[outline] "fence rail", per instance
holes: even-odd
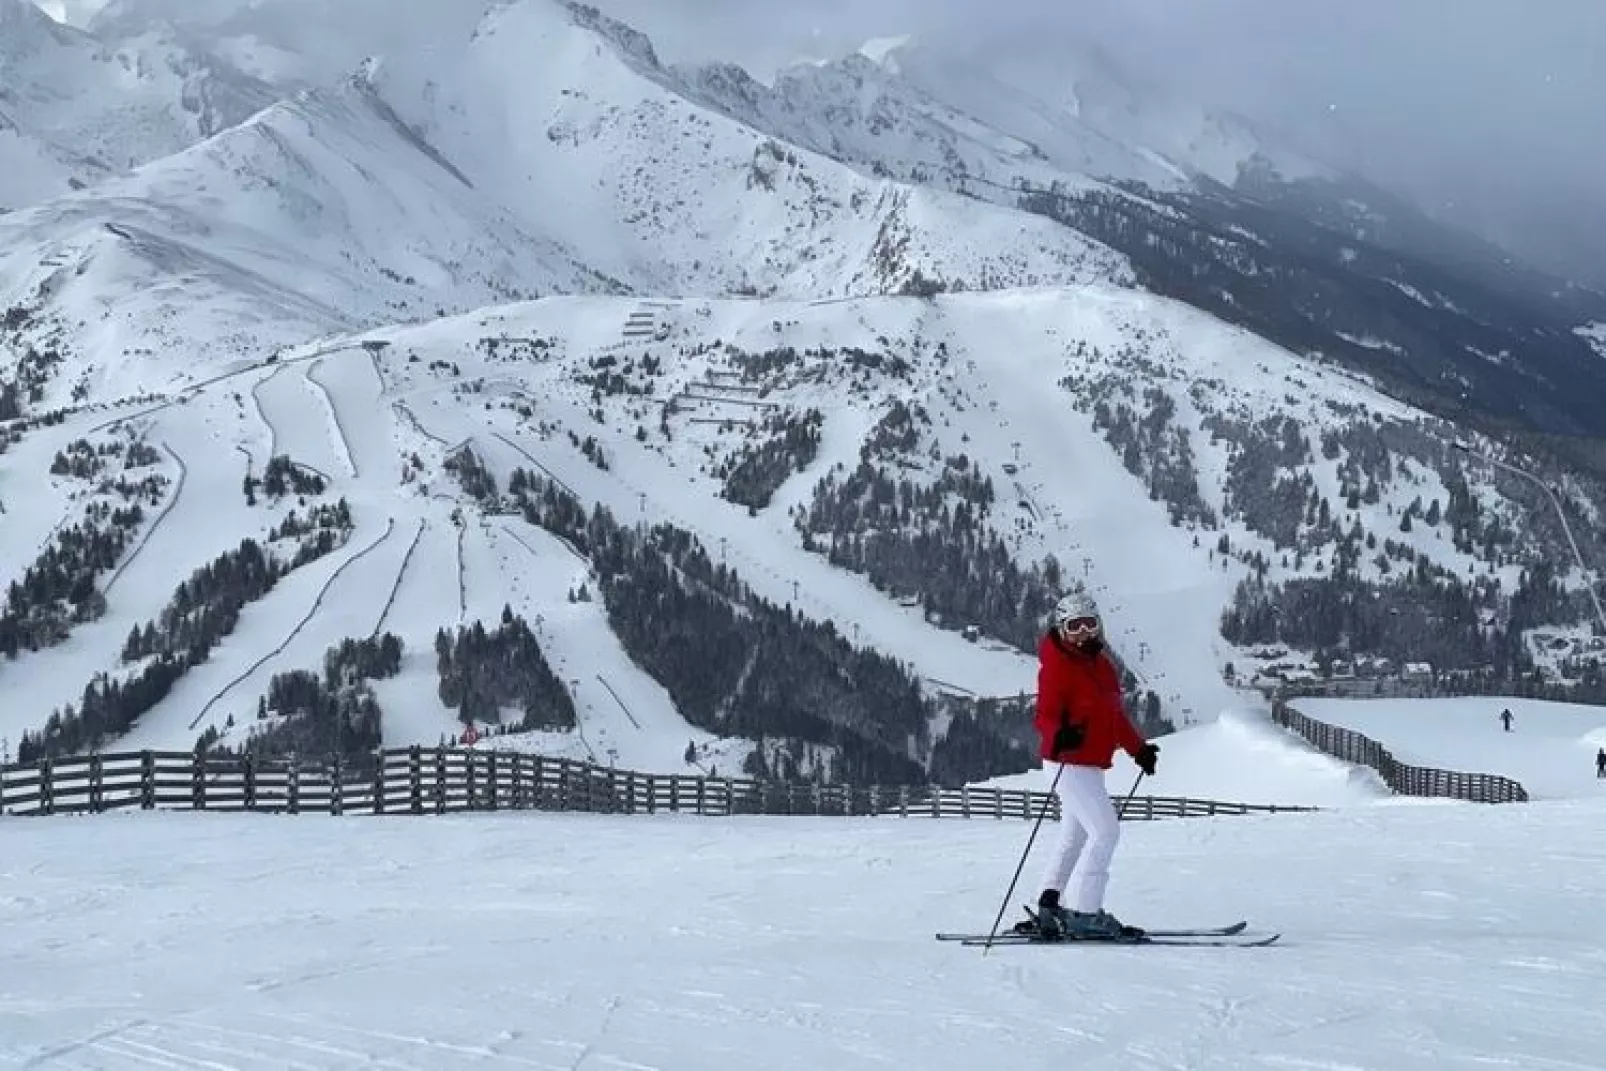
[[[1272,708],[1274,722],[1298,733],[1318,749],[1344,761],[1368,766],[1376,770],[1388,786],[1397,794],[1420,797],[1446,798],[1485,803],[1528,802],[1528,793],[1520,782],[1499,775],[1460,772],[1401,763],[1380,743],[1360,733],[1311,718],[1282,701],[1275,701]]]
[[[376,753],[370,770],[352,771],[337,764],[150,751],[58,759],[0,768],[0,813],[23,815],[97,813],[127,808],[299,813],[415,815],[519,809],[625,814],[668,812],[704,815],[812,815],[1035,819],[1047,802],[1049,817],[1058,820],[1058,800],[1042,792],[967,787],[810,785],[681,775],[645,774],[559,758],[505,752],[416,747]],[[1124,814],[1126,821],[1304,811],[1313,808],[1153,796],[1132,798]]]

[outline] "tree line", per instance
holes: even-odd
[[[729,567],[714,563],[696,537],[667,523],[643,529],[621,526],[607,509],[598,505],[588,514],[577,500],[547,480],[520,470],[509,481],[526,519],[571,542],[591,559],[611,627],[633,660],[664,686],[682,714],[694,725],[720,734],[760,740],[786,737],[832,749],[832,762],[813,773],[833,780],[917,784],[926,778],[920,757],[929,750],[932,709],[916,680],[903,666],[874,651],[854,647],[838,633],[834,622],[814,622],[756,595]]]
[[[836,473],[826,475],[816,487],[812,501],[796,522],[807,550],[823,549],[830,564],[865,575],[876,587],[895,598],[916,598],[933,621],[951,629],[972,625],[1027,652],[1034,651],[1046,616],[1061,592],[1062,569],[1053,555],[1023,570],[1007,546],[986,521],[995,496],[991,479],[982,475],[963,454],[947,460],[934,482],[920,486],[906,476],[896,479],[887,467],[864,460],[840,482]]]
[[[446,706],[457,710],[458,719],[465,724],[482,723],[500,724],[505,709],[518,709],[520,716],[510,731],[555,730],[573,729],[578,721],[572,698],[552,669],[527,621],[504,605],[498,629],[490,632],[478,621],[451,634],[441,628],[435,637],[439,697]]]
[[[38,651],[64,643],[75,625],[99,619],[107,607],[98,585],[99,578],[117,568],[146,518],[145,507],[159,504],[171,482],[162,474],[152,473],[135,480],[121,474],[114,480],[102,480],[98,492],[103,496],[87,504],[81,522],[58,530],[21,578],[9,584],[0,618],[0,654],[13,659],[22,651]],[[102,472],[105,458],[123,454],[123,446],[117,442],[98,449],[81,439],[66,454],[58,453],[64,474],[92,480]]]
[[[371,768],[374,753],[382,747],[382,711],[370,685],[373,680],[392,678],[400,671],[404,647],[402,640],[389,632],[364,639],[347,639],[325,651],[322,675],[304,669],[277,674],[270,680],[267,693],[258,700],[256,716],[260,727],[252,727],[244,741],[232,747],[219,743],[221,734],[212,726],[197,740],[196,751],[250,756],[266,760],[316,756],[338,759],[347,771]]]
[[[123,662],[146,661],[129,679],[117,679],[105,672],[98,673],[85,687],[79,703],[52,713],[41,733],[25,733],[18,749],[19,761],[27,762],[42,757],[72,754],[126,733],[142,715],[164,699],[187,670],[206,661],[217,644],[234,631],[244,606],[266,596],[287,572],[332,551],[349,537],[350,527],[337,534],[320,526],[313,535],[301,538],[289,566],[270,549],[249,538],[199,569],[179,585],[157,617],[131,629],[122,651]]]
[[[751,512],[768,506],[774,494],[792,474],[803,471],[816,457],[820,441],[823,416],[819,410],[811,408],[802,414],[782,413],[768,417],[760,430],[761,441],[756,445],[746,444],[714,474],[724,482],[721,494],[725,499],[748,507]]]

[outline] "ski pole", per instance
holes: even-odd
[[[1141,769],[1131,789],[1123,801],[1118,811],[1118,821],[1124,819],[1124,814],[1127,807],[1130,802],[1134,797],[1139,786],[1145,775]]]
[[[1038,831],[1057,792],[1057,785],[1065,766],[1060,764],[1044,802],[1016,868],[984,948],[983,957],[989,952],[1003,915],[1011,898]]]

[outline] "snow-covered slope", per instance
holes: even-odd
[[[129,176],[0,221],[0,305],[25,307],[36,328],[29,342],[59,328],[68,352],[50,401],[65,401],[73,387],[101,396],[173,382],[171,365],[143,359],[137,372],[116,380],[129,354],[173,354],[197,376],[222,358],[250,356],[338,329],[438,315],[553,290],[635,289],[656,293],[755,293],[823,297],[894,292],[908,288],[1062,284],[1131,277],[1122,257],[1051,221],[933,190],[873,179],[691,104],[657,65],[644,38],[557,0],[524,0],[491,13],[473,34],[443,37],[427,54],[372,61],[340,86],[301,93],[235,128]],[[181,354],[173,344],[180,334],[201,344]]]
[[[659,64],[646,38],[585,8],[549,0],[522,0],[490,13],[458,56],[437,57],[425,73],[388,63],[379,75],[396,107],[482,186],[565,242],[588,249],[596,268],[658,294],[751,292],[791,297],[832,297],[896,291],[920,276],[973,286],[1084,281],[1125,276],[1124,261],[1072,231],[940,192],[877,181],[695,104]]]
[[[189,748],[205,730],[238,744],[276,673],[315,668],[331,644],[389,630],[407,645],[400,675],[373,685],[386,710],[384,743],[432,743],[459,727],[437,689],[436,632],[514,612],[530,623],[580,724],[496,745],[536,747],[642,769],[735,769],[775,725],[714,734],[727,709],[686,717],[684,683],[621,636],[617,613],[595,601],[597,561],[518,515],[527,502],[466,489],[461,468],[471,456],[503,490],[515,469],[538,470],[617,519],[672,522],[772,606],[829,626],[834,660],[876,651],[947,704],[884,749],[918,763],[955,723],[998,745],[968,757],[993,774],[1022,755],[983,700],[1018,701],[1034,687],[1029,646],[1055,593],[1077,581],[1094,590],[1146,713],[1189,727],[1239,708],[1259,659],[1221,636],[1256,637],[1313,602],[1336,615],[1364,602],[1322,584],[1392,585],[1376,612],[1437,622],[1430,600],[1464,576],[1473,592],[1450,606],[1463,662],[1508,650],[1498,624],[1517,601],[1564,624],[1580,574],[1512,599],[1554,546],[1524,482],[1477,460],[1495,444],[1399,403],[1383,389],[1138,289],[1131,264],[1070,226],[1013,208],[1016,176],[1109,193],[1079,167],[1165,182],[1216,174],[1253,148],[1117,138],[1120,89],[1079,83],[1074,101],[979,66],[942,85],[931,58],[907,42],[786,76],[776,92],[728,68],[667,69],[637,32],[563,0],[478,4],[354,0],[320,24],[320,0],[229,0],[202,11],[159,0],[118,0],[86,39],[10,6],[15,52],[172,46],[210,56],[285,98],[202,141],[87,189],[0,217],[0,411],[29,416],[0,476],[6,581],[21,580],[103,489],[56,471],[59,452],[129,434],[169,484],[130,525],[138,540],[82,584],[69,619],[24,615],[18,659],[0,668],[25,700],[0,713],[7,740],[82,702],[100,673],[123,681],[153,665],[131,637],[197,568],[248,539],[275,541],[293,500],[250,501],[269,459],[287,457],[328,484],[297,506],[349,504],[338,540],[241,608],[238,625],[167,687],[127,735],[130,744]],[[1191,269],[1174,235],[1112,231],[1136,261],[1159,250]],[[1351,307],[1338,336],[1369,353],[1398,351]],[[946,190],[942,168],[997,182],[986,200]],[[1562,480],[1567,505],[1599,518],[1590,483]],[[1188,204],[1156,194],[1144,211],[1181,226]],[[1426,627],[1396,643],[1437,644],[1445,630]],[[1312,585],[1305,605],[1276,586],[1290,580]],[[1318,636],[1303,646],[1330,656],[1342,637]]]
[[[279,347],[342,329],[429,316],[545,292],[616,288],[582,267],[576,254],[530,230],[483,195],[440,153],[411,133],[359,77],[336,89],[307,92],[213,138],[94,189],[0,218],[0,305],[25,310],[24,328],[13,344],[53,342],[65,357],[45,400],[59,404],[75,397],[113,398],[200,379],[243,359],[260,359]]]
[[[801,63],[782,69],[768,87],[733,65],[713,65],[679,71],[690,92],[718,108],[781,137],[877,173],[933,183],[1006,203],[1021,183],[1073,192],[1113,180],[1142,183],[1161,190],[1183,190],[1202,176],[1231,187],[1246,168],[1286,180],[1328,174],[1314,164],[1269,146],[1240,120],[1208,113],[1194,105],[1132,90],[1095,51],[1050,59],[1011,54],[1007,60],[931,48],[910,36],[873,40],[852,54],[832,61]]]
[[[1246,705],[1222,673],[1241,654],[1220,638],[1221,607],[1261,558],[1270,577],[1320,575],[1331,546],[1279,564],[1275,543],[1234,507],[1236,456],[1258,448],[1232,420],[1298,421],[1311,482],[1336,503],[1347,447],[1325,448],[1359,413],[1413,451],[1444,432],[1369,388],[1172,303],[1113,286],[849,301],[657,301],[604,297],[547,299],[294,348],[168,399],[130,424],[188,466],[182,495],[109,598],[105,619],[79,627],[65,646],[26,655],[5,671],[26,701],[8,707],[0,728],[13,739],[76,697],[95,672],[115,668],[123,640],[197,564],[277,522],[286,507],[251,507],[238,490],[243,475],[281,453],[327,476],[325,500],[348,499],[356,527],[340,551],[303,568],[242,614],[240,628],[139,722],[128,744],[187,748],[204,729],[242,732],[273,674],[316,665],[327,646],[381,628],[401,635],[410,653],[402,676],[381,686],[387,743],[432,742],[454,729],[453,713],[436,700],[432,646],[437,629],[496,618],[505,604],[529,620],[581,714],[577,732],[516,743],[646,769],[686,769],[688,743],[704,764],[734,773],[751,742],[722,745],[694,728],[610,630],[601,604],[572,597],[595,580],[591,564],[545,531],[463,492],[443,466],[466,443],[503,489],[517,467],[539,472],[624,521],[668,522],[694,535],[757,592],[911,668],[931,692],[1006,698],[1034,691],[1034,660],[1006,642],[1007,618],[968,643],[953,618],[942,622],[831,558],[825,492],[862,464],[891,466],[912,489],[932,486],[959,462],[997,490],[980,519],[1025,571],[1053,559],[1099,598],[1115,648],[1180,728]],[[731,461],[771,436],[764,421],[820,412],[818,452],[779,478],[768,501],[751,508],[729,498]],[[1340,519],[1379,528],[1438,481],[1431,450],[1421,470],[1402,465]],[[33,481],[57,449],[131,410],[91,408],[31,434],[7,457]],[[1143,401],[1169,467],[1135,464],[1114,435],[1122,406]],[[1424,518],[1415,545],[1458,572],[1478,559],[1437,538]],[[63,515],[67,480],[58,490],[12,484],[41,518]],[[1504,508],[1495,485],[1478,484],[1490,510]],[[888,443],[898,412],[918,415]],[[20,545],[7,580],[30,560]]]
[[[1606,358],[1606,322],[1589,324],[1578,329],[1578,333],[1593,345],[1602,356]]]
[[[1533,799],[1606,798],[1606,782],[1596,776],[1597,751],[1606,747],[1606,707],[1499,696],[1470,697],[1415,700],[1299,699],[1296,706],[1312,717],[1358,731],[1383,744],[1401,763],[1506,776],[1521,782]],[[1508,709],[1513,715],[1511,732],[1504,732],[1500,714]]]
[[[55,22],[27,0],[0,0],[0,161],[0,212],[27,206],[178,151],[245,118],[274,100],[271,87],[218,57],[192,51],[170,35],[143,27],[125,37],[106,42]]]
[[[940,1071],[996,1067],[1041,1071],[1071,1066],[1228,1071],[1256,1068],[1458,1071],[1471,1067],[1588,1068],[1599,1066],[1598,1007],[1605,998],[1598,874],[1606,864],[1600,803],[1502,808],[1429,808],[1140,823],[1124,828],[1108,901],[1117,915],[1151,926],[1219,923],[1242,918],[1283,938],[1270,950],[966,948],[933,941],[934,930],[988,931],[1027,835],[1027,823],[983,820],[625,817],[510,814],[384,819],[160,814],[18,822],[7,830],[7,893],[0,905],[0,953],[27,985],[1,1013],[0,1061],[123,1069],[176,1066],[444,1069],[475,1067],[650,1067],[668,1071],[912,1067]],[[1046,842],[1040,837],[1022,884],[1035,882]],[[183,845],[183,878],[173,875],[174,844]]]

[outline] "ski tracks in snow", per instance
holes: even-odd
[[[338,446],[338,453],[349,475],[354,478],[360,477],[360,471],[332,396],[327,387],[315,375],[325,362],[321,359],[314,362],[304,370],[303,381],[311,393],[318,399],[326,418],[326,427],[331,440],[331,445]]]
[[[382,630],[394,604],[414,555],[427,527],[427,520],[420,517],[416,532],[404,556],[383,608],[369,637],[379,635]]]
[[[384,478],[384,474],[394,469],[400,455],[396,432],[398,411],[386,404],[385,387],[373,361],[352,352],[315,363],[309,367],[308,378],[326,397],[332,426],[338,434],[353,475],[370,482]]]
[[[163,442],[162,447],[178,467],[178,477],[171,493],[161,510],[151,521],[138,545],[127,555],[107,581],[102,591],[102,595],[109,595],[119,579],[134,562],[149,543],[162,523],[175,508],[183,491],[189,470],[183,460],[168,443]]]
[[[319,590],[311,606],[285,637],[277,646],[260,657],[248,668],[212,695],[189,725],[189,730],[194,731],[204,720],[213,707],[235,688],[259,671],[265,664],[281,655],[320,612],[330,591],[345,571],[375,551],[390,538],[395,529],[395,518],[388,518],[384,532],[371,544],[350,554],[329,576]]]
[[[273,372],[254,383],[250,391],[258,417],[268,432],[268,455],[270,459],[277,454],[282,437],[277,427],[268,415],[267,408],[263,401],[261,392],[267,387],[285,370],[285,366],[279,365],[274,368]]]
[[[289,1014],[260,1010],[247,1013],[189,1013],[163,1020],[142,1019],[108,1028],[88,1038],[39,1055],[21,1066],[46,1067],[87,1049],[117,1063],[95,1066],[217,1069],[376,1067],[399,1070],[466,1066],[540,1069],[554,1071],[577,1065],[518,1056],[500,1050],[521,1035],[499,1030],[493,1040],[478,1043],[438,1039],[404,1032],[342,1025],[305,1014]],[[365,963],[355,963],[249,987],[263,993],[326,980],[345,979],[428,960],[436,952],[424,950]],[[580,1042],[550,1043],[562,1049],[580,1048]]]

